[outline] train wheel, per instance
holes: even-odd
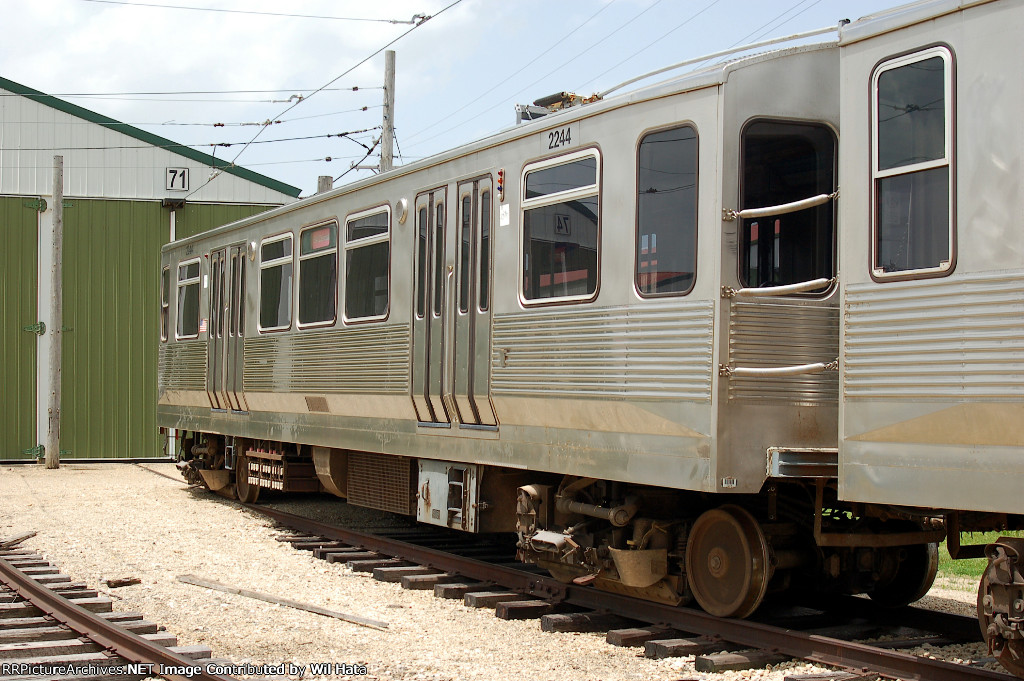
[[[688,536],[685,560],[688,584],[697,601],[706,612],[715,616],[744,618],[754,612],[763,600],[772,572],[769,562],[769,545],[757,520],[747,511],[733,504],[704,512],[694,524]]]
[[[984,605],[984,598],[990,595],[988,572],[987,566],[980,581],[977,602],[977,615],[982,634],[990,652],[994,652],[1001,665],[1009,672],[1024,679],[1024,641],[1017,639],[1008,640],[998,639],[1002,647],[998,650],[993,650],[992,635],[998,636],[998,628],[994,631],[989,630],[993,622],[993,615],[987,614]]]
[[[243,454],[238,454],[235,459],[236,479],[236,492],[240,501],[244,503],[253,503],[258,499],[260,487],[249,483],[248,472],[248,458]]]
[[[938,564],[938,544],[931,543],[904,547],[899,550],[905,551],[904,557],[892,579],[884,584],[877,585],[869,593],[870,598],[881,605],[889,607],[900,607],[916,601],[923,597],[931,587],[936,577]]]

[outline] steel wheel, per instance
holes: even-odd
[[[938,565],[938,544],[931,543],[904,547],[905,554],[897,569],[896,573],[889,582],[874,587],[868,594],[873,601],[888,607],[901,607],[920,600],[930,589],[936,577]]]
[[[1012,674],[1024,679],[1024,643],[1020,639],[1016,639],[1007,641],[999,637],[997,628],[994,633],[988,630],[994,618],[986,613],[984,605],[984,598],[990,593],[988,572],[989,568],[987,565],[980,581],[977,602],[977,615],[982,634],[989,651],[994,653],[1001,665]],[[1000,648],[995,650],[991,638],[995,635]]]
[[[689,534],[685,559],[687,579],[694,596],[703,609],[710,614],[722,617],[747,617],[756,610],[763,600],[772,572],[769,562],[769,549],[767,541],[756,519],[747,511],[733,504],[704,512],[694,524]]]
[[[248,459],[245,455],[240,453],[235,457],[236,483],[236,493],[240,501],[244,503],[253,503],[258,499],[260,487],[249,483],[248,474]]]

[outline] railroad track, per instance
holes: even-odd
[[[177,639],[138,613],[114,612],[111,599],[82,584],[76,583],[40,555],[28,549],[0,550],[0,679],[6,681],[79,679],[128,681],[158,676],[175,681],[233,681],[233,677],[211,673],[214,666],[228,664],[225,660],[213,660],[208,646],[177,646]]]
[[[827,675],[789,676],[792,681],[873,679],[877,676],[922,681],[1017,681],[1014,676],[978,666],[959,664],[911,654],[905,649],[930,644],[934,646],[981,641],[976,619],[908,607],[886,611],[858,598],[833,599],[827,604],[766,613],[760,620],[719,619],[694,608],[674,607],[560,582],[520,564],[494,563],[491,548],[458,541],[442,533],[399,531],[386,536],[331,526],[270,508],[249,505],[250,509],[272,519],[295,534],[279,538],[324,560],[347,563],[353,570],[371,572],[377,580],[400,583],[408,589],[433,589],[436,596],[462,599],[469,606],[494,607],[497,616],[506,619],[540,618],[544,631],[605,631],[610,644],[644,647],[646,656],[657,658],[694,655],[697,671],[722,671],[762,667],[795,658],[840,669]],[[883,637],[888,639],[874,644],[859,641]]]

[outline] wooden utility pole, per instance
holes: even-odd
[[[51,334],[49,368],[51,389],[48,413],[48,433],[45,448],[45,466],[49,469],[59,468],[60,443],[61,368],[62,348],[62,259],[63,237],[63,155],[54,155],[53,195],[53,219],[51,289],[52,297],[50,314]]]
[[[395,93],[395,71],[396,55],[393,50],[386,50],[385,55],[385,78],[383,112],[383,129],[381,137],[381,149],[380,172],[386,172],[392,169],[393,163],[394,117]]]

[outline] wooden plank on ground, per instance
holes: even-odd
[[[190,575],[183,575],[176,578],[181,582],[276,604],[339,619],[362,626],[382,630],[388,628],[388,623],[319,607],[314,605],[306,604],[289,599],[238,588],[203,579]]]
[[[0,541],[0,548],[5,549],[10,549],[20,544],[26,540],[37,535],[38,531],[29,531]]]

